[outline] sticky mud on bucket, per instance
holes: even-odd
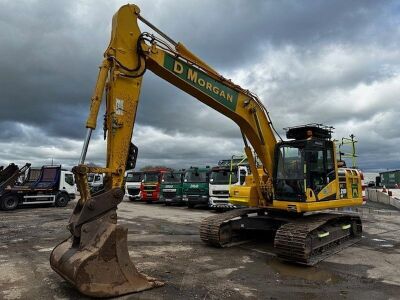
[[[72,236],[54,248],[50,257],[50,262],[52,269],[73,285],[83,294],[93,297],[112,297],[141,291],[161,286],[165,284],[138,272],[135,266],[130,259],[127,246],[127,229],[115,224],[115,211],[112,211],[95,220],[82,225],[80,241],[76,242]]]

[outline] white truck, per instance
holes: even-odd
[[[0,197],[0,208],[4,210],[12,210],[23,205],[48,204],[53,204],[58,207],[65,207],[71,199],[75,199],[77,190],[73,173],[67,170],[61,169],[61,166],[44,166],[41,168],[31,168],[27,171],[25,179],[23,183],[19,185],[11,185],[5,188]]]
[[[103,182],[104,178],[103,174],[91,173],[89,173],[88,176],[88,184],[90,188],[91,193],[97,192],[103,188]]]
[[[131,170],[127,170],[125,174],[125,196],[127,196],[128,197],[130,201],[140,200],[141,193],[140,190],[141,185],[143,177],[141,172],[135,172]]]
[[[219,162],[218,166],[212,168],[210,176],[209,185],[209,207],[218,210],[222,211],[223,210],[235,208],[236,207],[229,202],[229,189],[230,185],[241,185],[245,182],[245,178],[249,173],[249,167],[245,158],[239,159],[232,157],[232,160],[223,160]]]

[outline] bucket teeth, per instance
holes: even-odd
[[[116,224],[116,212],[113,210],[94,220],[86,223],[82,225],[81,234],[79,239],[72,236],[54,248],[50,257],[50,263],[52,268],[61,276],[72,284],[82,293],[88,296],[95,297],[111,297],[141,291],[164,285],[163,283],[138,272],[135,266],[130,259],[127,246],[127,229]]]

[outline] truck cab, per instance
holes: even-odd
[[[212,168],[209,184],[209,207],[218,210],[222,210],[226,209],[235,208],[235,206],[229,202],[229,187],[233,185],[243,185],[246,177],[250,171],[246,165],[239,165],[231,166],[223,165]]]
[[[93,193],[103,188],[103,174],[91,173],[89,173],[88,176],[88,184],[92,193]]]
[[[173,204],[180,204],[184,203],[182,199],[183,180],[184,176],[184,171],[170,171],[172,172],[167,172],[163,174],[161,185],[161,190],[160,201],[164,202],[166,206]]]
[[[191,167],[185,172],[183,186],[183,195],[182,200],[186,203],[189,208],[193,208],[197,205],[208,205],[209,199],[209,178],[211,171],[210,166],[204,167]]]
[[[125,196],[127,196],[131,201],[140,200],[140,196],[141,192],[140,191],[142,180],[142,172],[139,172],[127,171],[125,177]]]
[[[143,171],[143,177],[140,189],[141,194],[140,195],[140,200],[149,203],[155,202],[159,202],[160,200],[160,193],[161,181],[163,173],[167,172],[167,170],[165,169],[157,169],[153,170]]]
[[[61,172],[60,177],[59,190],[60,192],[64,192],[68,194],[69,200],[73,200],[76,198],[77,188],[75,181],[73,172],[66,170],[62,169]]]

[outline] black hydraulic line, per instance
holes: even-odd
[[[120,75],[124,77],[131,78],[136,78],[140,77],[144,75],[146,71],[146,67],[145,67],[142,72],[136,75],[132,75],[121,73]]]
[[[169,51],[176,54],[174,49],[167,43],[163,40],[157,37],[152,34],[145,32],[143,33],[142,34],[144,40],[147,36],[147,40],[151,43],[153,43],[153,41],[156,41],[161,44],[168,48],[167,49],[163,48],[160,45],[159,47],[167,51]],[[149,39],[151,40],[148,40]]]
[[[271,119],[268,111],[264,105],[258,97],[258,96],[253,93],[249,92],[250,94],[256,102],[263,110],[266,115],[270,125],[272,129],[279,138],[282,142],[283,140],[275,128]]]
[[[117,63],[121,68],[129,72],[135,72],[139,70],[142,66],[141,60],[140,58],[142,54],[142,50],[140,44],[141,41],[145,39],[142,34],[139,38],[137,42],[137,49],[139,58],[138,63],[138,64],[135,68],[131,69],[122,64],[115,56],[110,56],[108,59],[113,61]],[[122,73],[121,76],[127,77],[130,78],[135,78],[143,76],[146,71],[146,67],[144,67],[142,72],[139,74],[135,75],[131,75]]]
[[[154,25],[148,21],[139,14],[137,16],[139,20],[140,20],[156,32],[161,36],[164,38],[173,45],[176,46],[177,46],[178,43],[177,43],[159,29]]]
[[[245,147],[248,147],[248,143],[246,138],[245,135],[241,129],[241,133],[244,143]]]
[[[261,142],[264,146],[265,143],[263,135],[261,129],[259,121],[257,114],[257,113],[256,109],[253,114],[254,114],[254,118],[255,120],[258,133],[261,140]]]
[[[267,116],[270,125],[272,129],[282,142],[283,140],[274,126],[269,115],[269,113],[264,105],[255,94],[249,91],[245,91],[239,86],[226,79],[220,74],[220,80],[227,83],[237,89],[241,92],[248,95],[260,106]],[[150,38],[149,42],[152,43],[154,40],[168,48],[166,49],[159,45],[159,47],[163,49],[171,52],[180,57],[179,53],[177,53],[167,44],[162,40],[158,38],[151,34],[145,32],[141,34],[141,38],[146,41],[146,38]],[[167,35],[160,30],[140,15],[138,15],[138,19],[140,20],[151,28],[173,45],[176,47],[179,44],[173,40]],[[207,71],[193,62],[185,58],[189,62],[193,65],[200,68],[208,73]],[[259,125],[256,121],[259,131],[260,131]],[[261,133],[260,135],[261,139],[263,140]],[[139,44],[137,49],[140,49]]]
[[[282,143],[283,139],[282,138],[277,131],[274,126],[272,121],[271,120],[270,115],[269,117],[269,113],[270,112],[266,111],[265,112],[268,118],[269,122],[270,125],[273,130],[279,138],[281,141]]]
[[[229,85],[237,89],[241,92],[250,96],[262,109],[266,115],[270,126],[275,133],[282,142],[283,139],[275,128],[270,118],[269,113],[264,105],[260,100],[257,95],[249,91],[245,91],[239,86],[226,79],[220,74],[220,80],[225,83],[225,81]],[[143,32],[139,40],[146,40],[150,42],[156,41],[162,45],[157,46],[166,51],[173,53],[179,57],[181,57],[178,53],[173,50],[169,45],[162,40],[151,34],[147,32]],[[138,14],[138,18],[147,25],[158,33],[164,38],[172,44],[172,45],[177,46],[177,43],[148,21]],[[186,61],[197,67],[202,70],[206,71],[207,74],[208,70],[203,69],[202,67],[184,57],[183,57]],[[261,132],[257,116],[255,115],[257,127],[260,135],[261,140],[265,143]],[[139,44],[137,49],[140,49]],[[162,47],[163,44],[166,48]],[[130,75],[126,77],[131,77]]]

